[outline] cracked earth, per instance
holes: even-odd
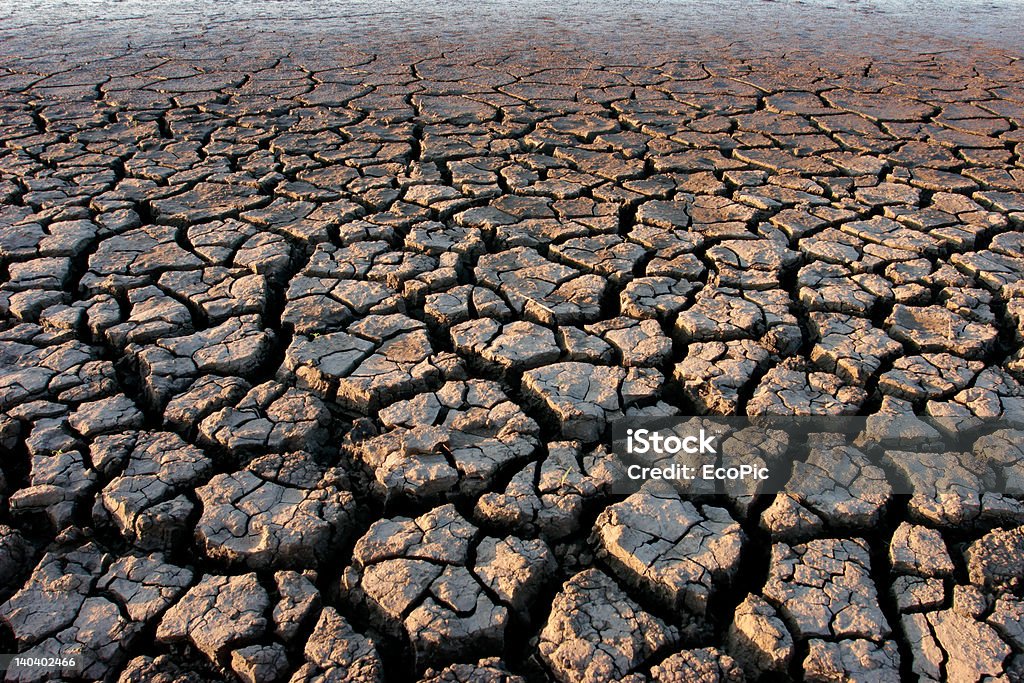
[[[822,443],[788,495],[686,498],[650,491],[613,496],[608,424],[620,416],[829,414],[1004,418],[1010,426],[983,445],[1012,467],[1024,452],[1024,262],[1024,63],[1014,51],[979,47],[757,53],[718,37],[681,49],[662,36],[651,49],[601,51],[599,42],[549,50],[522,39],[462,50],[414,35],[402,49],[368,49],[357,40],[288,45],[295,25],[222,43],[232,25],[188,38],[93,25],[96,50],[51,46],[36,35],[5,33],[0,78],[0,652],[82,653],[81,679],[118,681],[603,682],[703,681],[1024,681],[1024,491],[990,497],[972,466],[930,476],[910,498],[835,471],[839,445]]]

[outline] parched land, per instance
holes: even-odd
[[[705,43],[540,48],[525,37],[458,49],[418,37],[391,51],[340,38],[302,45],[303,24],[283,23],[238,45],[201,32],[157,39],[110,25],[95,53],[21,35],[0,61],[0,650],[38,655],[79,652],[79,678],[124,681],[560,681],[1024,681],[1024,497],[988,495],[967,469],[914,496],[865,497],[837,476],[825,492],[740,499],[613,494],[608,425],[621,416],[810,414],[996,417],[1024,429],[1024,67],[1019,55],[981,47],[874,51],[760,49],[711,38]],[[1011,463],[1024,456],[1024,432],[1008,430],[985,446]]]

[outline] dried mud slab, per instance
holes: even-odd
[[[181,596],[192,581],[193,571],[168,563],[162,554],[128,554],[116,559],[90,541],[77,545],[56,549],[44,555],[24,586],[0,608],[0,618],[24,651],[33,657],[61,657],[70,649],[78,650],[81,658],[80,671],[85,678],[101,678],[127,660],[132,647],[143,638],[143,632],[154,624],[158,616]],[[23,671],[18,674],[29,679],[38,678],[38,672]]]
[[[820,539],[796,546],[777,544],[773,546],[769,578],[763,590],[764,597],[775,605],[794,638],[805,639],[808,649],[802,667],[807,676],[815,680],[828,680],[841,675],[854,680],[900,680],[900,659],[896,643],[891,639],[892,629],[879,604],[877,590],[871,576],[871,562],[865,540],[857,539]]]
[[[701,615],[705,614],[713,591],[727,586],[738,570],[744,533],[725,509],[706,506],[699,508],[673,494],[642,491],[604,510],[595,523],[599,557],[603,557],[624,580],[656,596],[676,611],[686,609]]]
[[[528,398],[540,404],[558,424],[563,436],[588,441],[595,441],[600,437],[611,420],[624,416],[631,405],[658,397],[664,379],[659,371],[648,368],[632,368],[597,366],[580,362],[561,362],[523,373],[523,389]]]
[[[855,529],[868,530],[875,528],[893,497],[891,484],[882,468],[874,464],[859,450],[851,446],[823,444],[811,448],[806,460],[794,462],[785,493],[776,496],[774,500],[762,513],[760,525],[776,539],[801,540],[821,535],[829,529]]]
[[[546,458],[537,463],[531,463],[513,475],[504,491],[483,493],[475,503],[474,516],[484,522],[528,535],[536,534],[545,539],[557,540],[579,531],[585,503],[607,498],[612,482],[621,474],[618,462],[602,448],[589,452],[583,451],[579,442],[554,442],[548,445]]]
[[[336,470],[323,471],[307,452],[262,456],[254,460],[242,472],[216,475],[195,492],[203,508],[195,532],[197,542],[207,557],[257,568],[284,566],[316,567],[331,556],[348,534],[355,499],[344,487],[345,477]]]
[[[553,603],[551,613],[540,635],[539,654],[559,681],[595,681],[621,678],[637,668],[654,652],[678,642],[679,630],[645,611],[617,586],[614,580],[596,568],[578,574],[565,583]]]
[[[496,382],[481,380],[447,382],[435,392],[421,394],[412,399],[394,403],[380,413],[383,433],[350,443],[354,456],[372,470],[377,485],[387,495],[404,495],[416,498],[427,498],[451,491],[474,495],[486,490],[500,470],[531,456],[539,446],[539,426],[511,401]]]
[[[512,536],[502,539],[482,536],[475,526],[460,516],[453,505],[445,505],[414,519],[399,518],[376,521],[357,543],[353,552],[354,563],[343,575],[343,588],[369,611],[371,620],[384,630],[407,637],[413,650],[425,661],[443,660],[467,649],[501,651],[512,612],[525,610],[552,567],[553,558],[547,545],[541,540],[526,541]]]

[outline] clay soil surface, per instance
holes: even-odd
[[[1024,681],[1024,498],[987,493],[987,456],[1012,467],[1024,452],[1024,64],[1014,28],[1024,25],[1021,3],[767,2],[534,3],[274,2],[46,2],[0,8],[0,652],[78,655],[72,679],[123,681],[560,681]],[[998,417],[1008,429],[912,497],[865,492],[859,479],[823,465],[804,495],[687,498],[651,490],[616,496],[608,426],[621,416],[810,414]],[[825,442],[814,456],[827,464],[836,446]]]

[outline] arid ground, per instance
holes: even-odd
[[[988,493],[988,457],[1018,472],[1024,450],[1024,154],[1024,70],[1020,3],[761,2],[514,4],[264,2],[46,2],[0,8],[0,652],[77,656],[74,671],[22,670],[7,680],[409,682],[1024,681],[1024,496]],[[856,474],[824,466],[800,495],[689,498],[646,490],[629,496],[613,493],[609,424],[626,415],[882,414],[1001,419],[1007,428],[912,496],[866,494]],[[818,462],[827,464],[841,446],[822,441]]]

